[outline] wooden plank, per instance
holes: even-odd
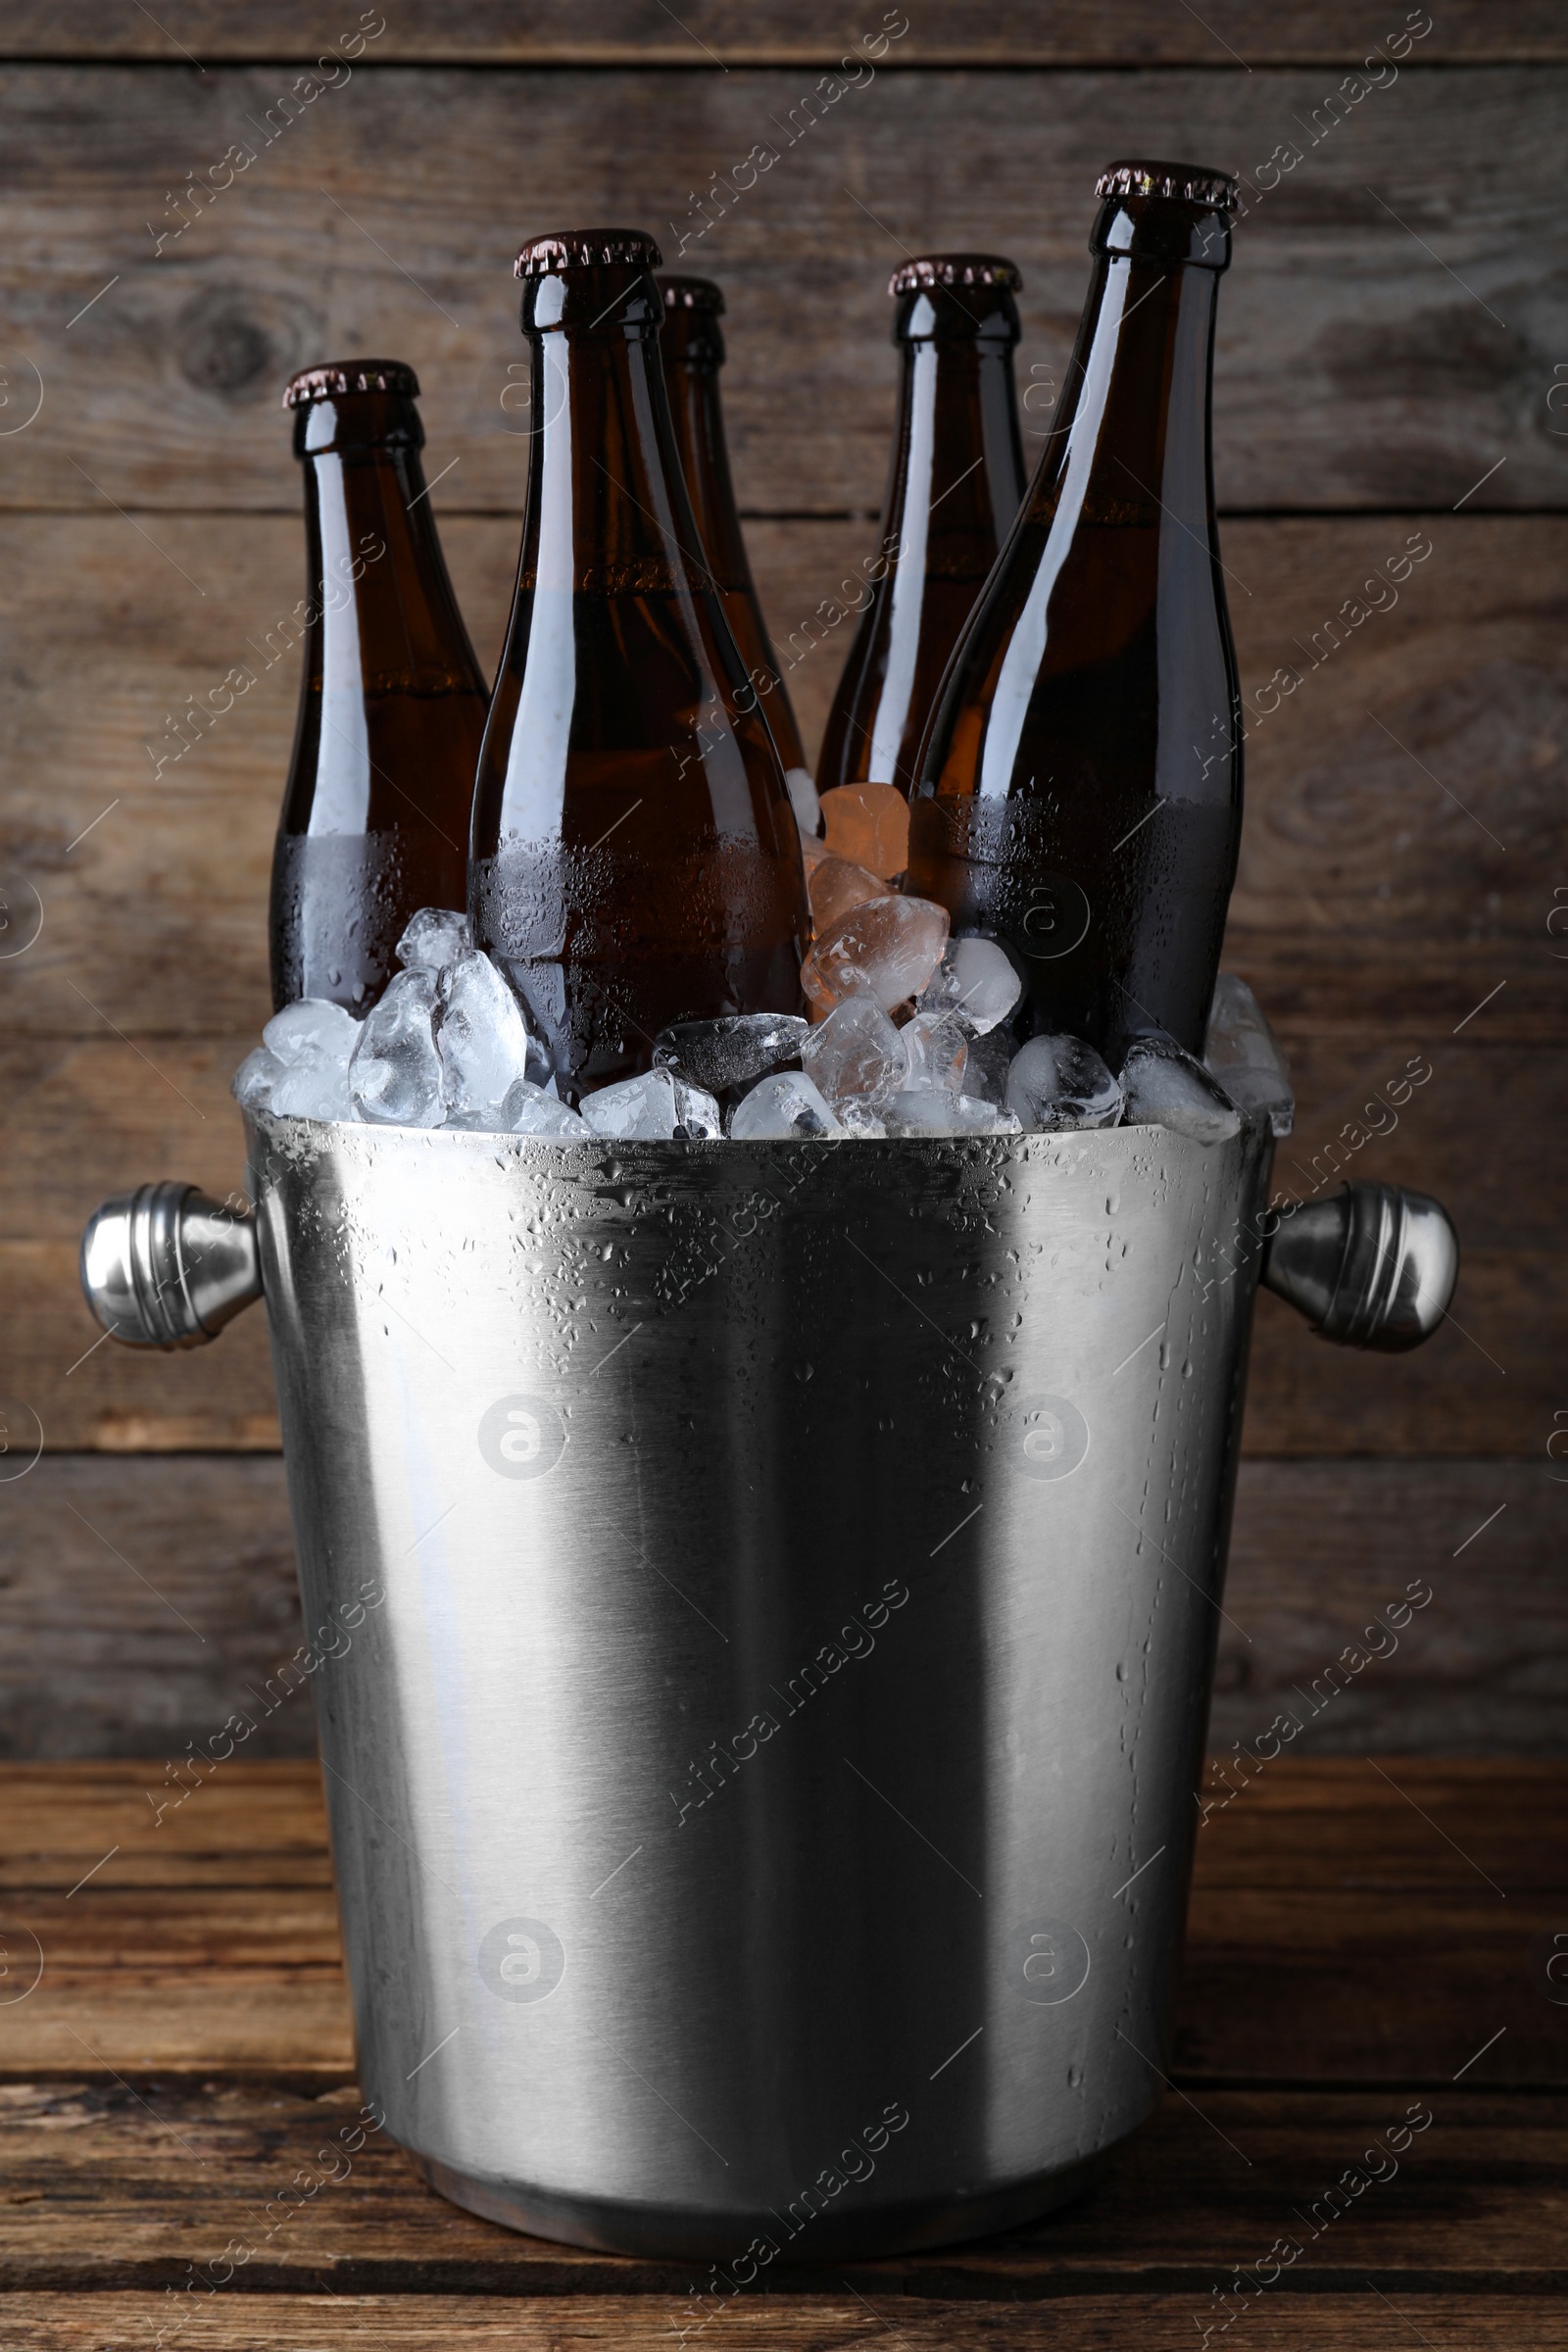
[[[119,1453],[205,1450],[275,1452],[280,1444],[265,1315],[251,1313],[226,1332],[218,1348],[169,1353],[125,1348],[98,1330],[80,1295],[76,1248],[68,1243],[0,1243],[0,1290],[6,1300],[8,1337],[13,1343],[4,1406],[9,1446],[42,1443],[47,1450],[92,1448]]]
[[[1434,547],[1389,610],[1368,619],[1252,732],[1248,748],[1250,808],[1227,956],[1255,982],[1290,1042],[1326,1030],[1396,1028],[1404,1051],[1447,1049],[1456,1026],[1472,1045],[1561,1039],[1561,942],[1547,930],[1568,776],[1568,689],[1561,659],[1560,583],[1568,557],[1568,520],[1463,516],[1415,526],[1400,520],[1234,521],[1225,532],[1226,562],[1253,591],[1234,596],[1243,674],[1254,694],[1342,606],[1417,526]],[[295,517],[156,517],[159,545],[204,588],[200,599],[123,518],[109,516],[9,516],[0,531],[0,618],[15,649],[15,760],[0,858],[42,896],[43,931],[6,969],[10,1036],[129,1037],[159,1059],[156,1036],[252,1036],[269,1006],[264,954],[267,877],[298,686],[293,654],[267,666],[256,650],[300,595],[301,529]],[[799,522],[752,526],[760,586],[784,656],[864,548],[868,525]],[[486,660],[501,641],[517,543],[514,520],[453,516],[442,524],[460,593]],[[245,662],[257,683],[156,777],[168,717]],[[789,680],[814,743],[842,662],[848,632],[817,620],[821,641],[793,663]]]
[[[158,1818],[156,1799],[168,1789],[163,1760],[154,1749],[146,1761],[123,1757],[74,1763],[7,1761],[0,1768],[8,1802],[0,1821],[0,1877],[7,1887],[69,1887],[81,1875],[68,1865],[100,1861],[108,1843],[119,1848],[112,1883],[146,1888],[210,1884],[215,1861],[221,1861],[224,1882],[330,1887],[330,1868],[319,1770],[316,1760],[234,1758],[220,1775],[186,1781],[190,1795]]]
[[[219,1764],[204,1734],[205,1774],[181,1751],[146,1763],[4,1767],[8,1802],[0,1873],[5,1927],[18,1969],[43,1962],[35,1988],[0,2011],[0,2074],[33,2069],[35,2047],[51,2051],[56,2067],[91,2071],[185,2067],[198,2049],[219,2069],[246,2069],[318,2082],[343,2082],[352,2066],[352,2033],[338,1953],[337,1925],[318,1772],[315,1763],[253,1761],[241,1750]],[[238,1686],[215,1736],[237,1708],[260,1720],[270,1694],[264,1678],[257,1700]]]
[[[1187,2082],[1298,2078],[1298,2054],[1309,2050],[1313,2081],[1540,2083],[1568,2081],[1568,2015],[1552,2006],[1538,1979],[1533,1946],[1568,1915],[1568,1845],[1548,1793],[1561,1767],[1543,1762],[1496,1765],[1404,1758],[1281,1761],[1223,1776],[1241,1790],[1228,1801],[1213,1765],[1195,1871],[1175,2063]],[[1428,1962],[1436,1943],[1444,1949],[1441,1969]]]
[[[1246,1460],[1240,1478],[1209,1742],[1215,1753],[1256,1755],[1282,1711],[1302,1728],[1284,1735],[1290,1749],[1314,1753],[1561,1753],[1564,1687],[1568,1680],[1568,1626],[1559,1572],[1563,1503],[1548,1463],[1340,1460]],[[1434,1595],[1400,1630],[1360,1637],[1413,1583]],[[1359,1642],[1360,1671],[1348,1671],[1345,1649]],[[1332,1388],[1334,1361],[1319,1366]]]
[[[981,2242],[844,2266],[867,2297],[1018,2304],[1111,2292],[1194,2296],[1217,2325],[1210,2287],[1286,2236],[1299,2248],[1269,2300],[1274,2310],[1376,2287],[1388,2295],[1561,2292],[1568,2279],[1555,2215],[1566,2106],[1561,2099],[1397,2091],[1329,2094],[1206,2092],[1198,2109],[1174,2097],[1119,2151],[1105,2180],[1070,2210]],[[331,2278],[339,2292],[695,2297],[677,2326],[711,2316],[701,2291],[708,2264],[604,2255],[509,2232],[447,2204],[426,2187],[351,2085],[315,2095],[280,2085],[145,2081],[136,2086],[44,2082],[0,2087],[0,2293],[73,2287],[97,2294],[217,2281],[254,2295]],[[823,2271],[783,2252],[766,2277],[781,2316],[822,2285]],[[1314,2203],[1365,2150],[1384,2178],[1331,2223]],[[1418,2125],[1396,2159],[1383,2135]],[[281,2208],[271,2202],[291,2182],[305,2193]]]
[[[720,276],[730,301],[727,399],[742,502],[760,512],[873,513],[882,490],[893,375],[885,278],[906,249],[1000,247],[1022,266],[1025,380],[1059,384],[1083,299],[1095,177],[1112,155],[1193,153],[1242,169],[1256,190],[1222,307],[1215,438],[1222,503],[1247,510],[1562,506],[1568,491],[1568,437],[1547,406],[1562,336],[1539,265],[1557,233],[1562,68],[1477,67],[1462,77],[1407,64],[1378,89],[1332,67],[1244,73],[1213,48],[1215,71],[883,73],[855,88],[810,67],[660,72],[363,71],[332,88],[288,67],[14,66],[4,71],[11,167],[0,221],[7,380],[43,408],[9,439],[3,497],[13,507],[293,507],[297,493],[278,389],[292,368],[367,341],[414,361],[425,385],[433,470],[461,456],[461,503],[496,512],[518,504],[523,449],[501,399],[519,352],[510,260],[519,230],[636,212],[675,264]],[[213,198],[199,217],[172,199],[190,172]],[[756,184],[726,196],[757,148]]]
[[[14,2352],[121,2352],[121,2346],[154,2341],[161,2327],[188,2352],[332,2352],[370,2341],[397,2352],[636,2352],[639,2347],[667,2346],[687,2308],[657,2300],[514,2302],[500,2298],[339,2295],[330,2291],[297,2296],[235,2295],[197,2307],[174,2338],[167,2297],[133,2293],[93,2296],[20,2294],[1,2305]],[[939,2352],[977,2352],[1002,2340],[1023,2352],[1110,2352],[1134,2338],[1148,2352],[1193,2352],[1193,2299],[1087,2297],[1037,2311],[1009,2309],[1004,2317],[979,2308],[866,2298],[841,2287],[831,2294],[782,2304],[754,2294],[726,2307],[706,2323],[701,2340],[707,2352],[825,2352],[888,2342]],[[1415,2299],[1423,2340],[1437,2352],[1555,2352],[1568,2341],[1568,2313],[1545,2299],[1463,2295]],[[1271,2352],[1320,2352],[1330,2324],[1337,2352],[1393,2352],[1409,2344],[1408,2302],[1393,2311],[1379,2295],[1337,2296],[1329,2313],[1302,2298],[1279,2299],[1256,2342]]]
[[[1471,1249],[1465,1253],[1453,1307],[1442,1330],[1413,1354],[1391,1356],[1333,1349],[1310,1338],[1296,1311],[1266,1292],[1259,1296],[1252,1349],[1247,1444],[1266,1454],[1318,1455],[1339,1452],[1419,1458],[1451,1450],[1475,1454],[1542,1454],[1552,1432],[1557,1389],[1550,1369],[1568,1314],[1568,1272],[1559,1251],[1493,1251]]]
[[[1177,2039],[1177,2069],[1187,2082],[1427,2085],[1568,2087],[1568,2025],[1532,1975],[1533,1944],[1568,1922],[1568,1862],[1561,1828],[1565,1767],[1543,1762],[1306,1760],[1287,1754],[1252,1775],[1234,1801],[1208,1809],[1199,1843]],[[0,1779],[12,1801],[0,1825],[5,1925],[19,1951],[42,1948],[47,1966],[33,1991],[0,2011],[0,2071],[15,2077],[101,2069],[275,2073],[295,2080],[343,2081],[352,2062],[346,2004],[330,1959],[331,1904],[314,1766],[232,1757],[214,1765],[179,1810],[155,1818],[167,1781],[163,1765],[4,1766]],[[210,1906],[208,1927],[173,1898],[183,1890]],[[258,1788],[278,1805],[279,1821],[258,1817]]]
[[[90,1455],[46,1456],[27,1477],[2,1490],[6,1541],[5,1653],[0,1666],[0,1752],[17,1758],[138,1754],[160,1759],[147,1770],[153,1804],[179,1793],[169,1776],[193,1743],[202,1753],[241,1707],[255,1723],[243,1741],[246,1756],[314,1754],[315,1721],[311,1698],[297,1677],[266,1687],[304,1642],[281,1459],[180,1455],[169,1460]]]
[[[1255,1758],[1283,1709],[1299,1728],[1283,1736],[1293,1753],[1561,1754],[1568,1677],[1568,1610],[1558,1570],[1560,1502],[1550,1463],[1340,1460],[1243,1462],[1209,1740],[1215,1754]],[[51,1455],[5,1493],[7,1642],[0,1666],[0,1754],[27,1758],[146,1755],[154,1804],[189,1745],[203,1751],[238,1704],[257,1720],[244,1742],[246,1756],[311,1754],[315,1736],[311,1698],[266,1685],[302,1642],[282,1463],[277,1457],[128,1456]],[[1397,1636],[1370,1635],[1383,1656],[1348,1672],[1344,1651],[1414,1581],[1434,1595]],[[1232,1768],[1235,1782],[1255,1777],[1255,1761]],[[1322,1376],[1331,1382],[1335,1360],[1320,1352]]]
[[[835,65],[846,48],[871,37],[903,12],[850,9],[820,0],[753,0],[743,12],[718,0],[691,0],[677,21],[653,16],[635,0],[603,0],[588,18],[564,0],[536,0],[525,12],[499,0],[404,0],[361,55],[375,62],[677,66]],[[885,71],[916,66],[1198,65],[1360,64],[1377,37],[1363,8],[1323,0],[1309,12],[1281,12],[1251,0],[1217,0],[1201,19],[1177,20],[1154,0],[1122,0],[1113,17],[1082,0],[1020,0],[1004,15],[957,0],[928,0],[885,56]],[[74,0],[68,12],[48,0],[12,0],[0,44],[0,58],[173,63],[193,53],[204,61],[271,59],[310,65],[332,40],[318,9],[291,0],[172,0],[155,22],[130,24],[112,0]],[[1416,52],[1425,62],[1547,60],[1568,55],[1560,20],[1544,0],[1450,0]],[[1397,34],[1406,20],[1395,13],[1381,35]],[[355,24],[355,11],[344,11],[344,33]]]

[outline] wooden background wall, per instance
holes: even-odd
[[[156,1175],[238,1185],[243,1149],[225,1079],[268,1012],[264,899],[297,685],[290,658],[157,775],[172,715],[247,661],[303,590],[299,491],[279,387],[301,364],[368,349],[416,364],[449,561],[482,656],[496,655],[518,533],[524,447],[501,399],[519,349],[510,259],[522,233],[601,220],[644,225],[729,294],[727,402],[739,492],[774,634],[788,640],[872,543],[892,411],[886,274],[905,250],[982,245],[1020,262],[1029,428],[1043,431],[1083,297],[1094,174],[1111,157],[1152,152],[1242,169],[1255,189],[1221,303],[1215,443],[1235,625],[1249,693],[1294,663],[1303,682],[1253,729],[1248,828],[1227,960],[1257,988],[1292,1056],[1301,1108],[1279,1171],[1290,1182],[1413,1055],[1433,1074],[1351,1171],[1433,1190],[1457,1217],[1466,1256],[1452,1322],[1415,1357],[1372,1360],[1329,1350],[1271,1298],[1261,1300],[1214,1744],[1249,1741],[1413,1578],[1433,1591],[1398,1653],[1362,1674],[1302,1740],[1320,1747],[1561,1751],[1568,1639],[1561,1560],[1568,1456],[1561,1170],[1568,1109],[1560,1009],[1567,961],[1568,262],[1562,235],[1568,24],[1544,0],[1432,0],[1432,26],[1369,88],[1360,61],[1426,18],[1396,0],[1312,4],[936,0],[752,0],[519,5],[500,0],[162,0],[157,17],[117,0],[10,1],[0,30],[7,169],[0,203],[0,586],[4,730],[0,1288],[5,1366],[0,1752],[176,1754],[214,1730],[297,1641],[292,1566],[263,1317],[177,1360],[97,1346],[74,1278],[80,1224],[102,1194]],[[1415,532],[1432,548],[1397,593],[1313,666],[1313,636]],[[786,144],[791,116],[858,37],[907,22],[875,70]],[[696,200],[762,141],[779,162],[701,236]],[[277,101],[357,26],[368,33],[351,73],[285,121]],[[819,736],[845,631],[790,674],[809,741]],[[256,158],[205,210],[172,202],[237,144]],[[268,1726],[274,1752],[311,1745],[303,1699]]]

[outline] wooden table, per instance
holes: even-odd
[[[313,1765],[230,1763],[157,1822],[173,1789],[160,1762],[6,1766],[0,1839],[0,2346],[6,2352],[395,2346],[402,2352],[498,2346],[892,2346],[1141,2347],[1253,2352],[1319,2347],[1568,2347],[1568,2006],[1553,2000],[1545,1964],[1554,1932],[1568,1939],[1567,1765],[1384,1760],[1279,1761],[1202,1828],[1171,2093],[1100,2188],[1063,2216],[993,2240],[854,2267],[771,2271],[772,2292],[723,2304],[700,2289],[707,2267],[606,2257],[509,2234],[434,2197],[384,2133],[359,2138],[351,2042],[318,1778]],[[1421,2124],[1396,2158],[1365,2159],[1407,2118]],[[1256,2276],[1281,2238],[1302,2251],[1265,2284]]]

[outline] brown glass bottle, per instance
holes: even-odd
[[[947,663],[1019,509],[1025,483],[1012,361],[1020,330],[1014,293],[1022,282],[1014,265],[997,256],[953,254],[915,258],[893,273],[888,291],[898,300],[892,338],[904,355],[900,408],[877,554],[868,567],[868,591],[829,715],[817,776],[819,790],[858,781],[888,782],[909,796],[917,779],[917,754]]]
[[[1192,1054],[1200,1052],[1237,857],[1242,804],[1241,710],[1214,515],[1209,417],[1216,293],[1229,257],[1235,183],[1222,174],[1172,163],[1117,164],[1101,176],[1090,292],[1056,422],[1015,531],[964,632],[921,756],[922,782],[911,814],[910,887],[948,906],[956,931],[993,935],[1012,952],[1025,985],[1016,1033],[1066,1032],[1089,1040],[1114,1066],[1132,1035],[1164,1032]]]
[[[720,594],[732,634],[768,721],[798,814],[816,815],[809,772],[795,716],[775,661],[749,563],[732,486],[717,375],[727,354],[719,319],[725,307],[722,291],[711,279],[664,274],[658,279],[664,305],[662,359],[675,440],[704,553]]]
[[[295,414],[294,448],[304,466],[308,561],[301,703],[271,872],[270,954],[274,1006],[308,996],[328,999],[364,1015],[395,970],[395,946],[410,916],[423,906],[465,906],[471,789],[489,701],[447,574],[419,462],[423,439],[413,368],[392,361],[357,360],[314,368],[292,378],[283,401]]]
[[[470,893],[475,936],[508,970],[548,1049],[566,1099],[651,1067],[654,1036],[674,1019],[797,1008],[807,912],[798,834],[777,753],[703,556],[675,444],[658,344],[664,304],[651,272],[661,259],[654,240],[632,231],[595,230],[534,239],[517,257],[535,416],[517,587],[477,775]]]

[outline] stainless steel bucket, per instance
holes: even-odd
[[[1271,1144],[1256,1122],[1215,1147],[1151,1127],[1004,1140],[584,1146],[262,1119],[252,1123],[250,1181],[273,1353],[365,2092],[438,2189],[494,2220],[591,2246],[713,2257],[738,2284],[784,2261],[885,2252],[976,2234],[1073,2196],[1158,2097],[1185,1907]],[[1452,1286],[1451,1231],[1434,1205],[1390,1194],[1362,1323],[1333,1267],[1365,1268],[1372,1188],[1361,1188],[1276,1277],[1346,1336],[1403,1344],[1435,1321]],[[192,1247],[161,1278],[124,1238],[156,1227],[142,1196],[100,1211],[83,1262],[100,1312],[126,1298],[122,1335],[170,1342],[168,1293],[201,1336],[204,1246],[228,1315],[242,1223],[186,1200]]]

